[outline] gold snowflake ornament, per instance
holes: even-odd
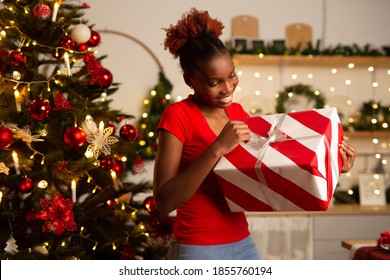
[[[111,149],[110,145],[112,145],[118,142],[119,140],[114,136],[110,136],[113,132],[113,128],[111,127],[104,128],[104,124],[101,122],[98,129],[92,134],[88,135],[86,139],[89,144],[90,142],[90,144],[87,148],[85,155],[88,159],[89,158],[95,157],[96,159],[99,157],[100,153],[107,155],[111,154]]]

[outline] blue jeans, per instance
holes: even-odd
[[[175,240],[171,241],[167,257],[168,260],[261,260],[260,256],[250,236],[238,242],[218,245],[191,245],[180,243]]]

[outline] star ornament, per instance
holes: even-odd
[[[85,154],[87,158],[95,157],[96,159],[99,157],[100,153],[107,155],[111,154],[111,149],[110,145],[112,145],[118,142],[119,140],[114,136],[110,136],[113,132],[113,128],[111,127],[104,128],[104,124],[101,122],[98,129],[94,133],[87,136],[87,142],[91,144],[88,146]]]

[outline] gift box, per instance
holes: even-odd
[[[342,159],[339,148],[344,134],[336,108],[325,108],[305,111],[250,117],[246,121],[252,133],[250,142],[240,144],[232,151],[221,158],[216,165],[214,170],[231,211],[235,212],[252,211],[323,211],[327,210],[338,182],[342,167]]]

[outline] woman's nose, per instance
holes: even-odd
[[[234,90],[235,86],[233,82],[229,81],[228,81],[224,83],[223,92],[226,93],[230,93]]]

